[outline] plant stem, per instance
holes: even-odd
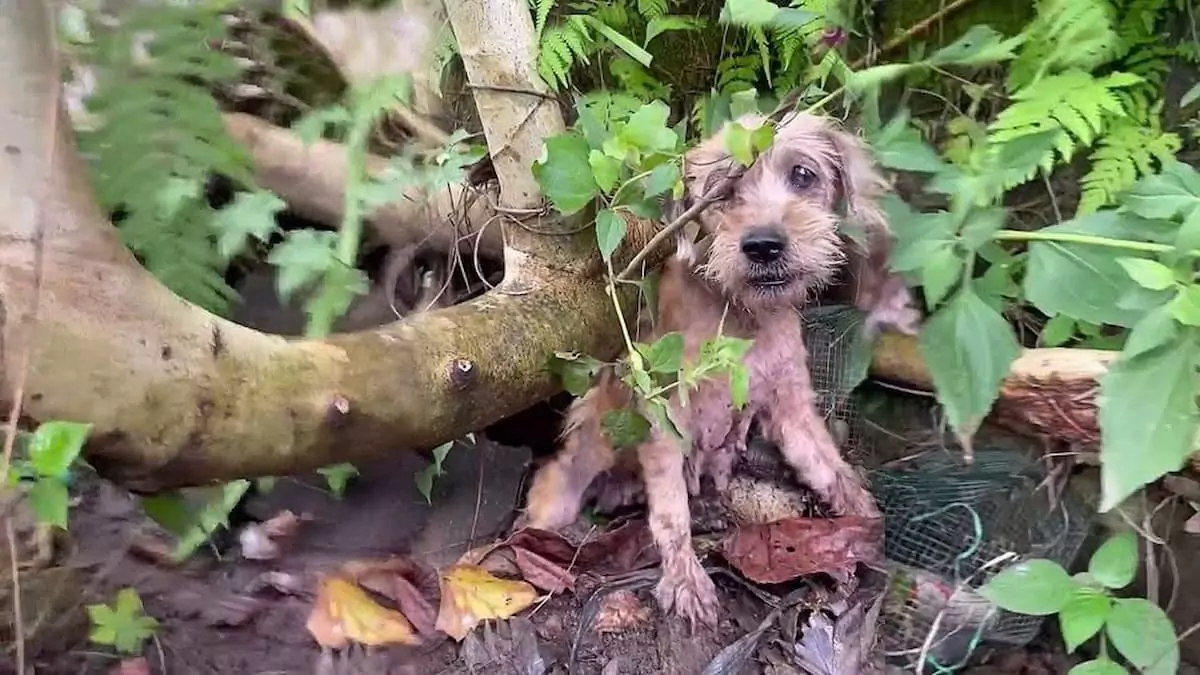
[[[335,254],[337,261],[351,268],[355,267],[362,233],[361,201],[359,194],[365,175],[367,147],[372,121],[369,116],[357,113],[350,129],[346,144],[347,168],[342,219]],[[307,328],[307,338],[320,339],[330,335],[335,318],[331,302],[319,302],[311,316]],[[331,282],[331,272],[327,272],[323,279],[323,287]],[[322,287],[321,293],[328,292]]]
[[[1174,246],[1150,242],[1144,242],[1077,233],[1010,230],[999,230],[991,237],[996,241],[1009,241],[1020,242],[1041,241],[1079,244],[1135,251],[1157,253],[1168,253],[1176,250]],[[1200,257],[1200,250],[1194,249],[1182,252],[1185,256],[1194,257]]]

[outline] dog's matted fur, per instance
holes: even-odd
[[[698,493],[702,476],[709,476],[718,490],[726,488],[736,456],[745,450],[748,429],[755,418],[800,479],[824,499],[835,513],[877,517],[879,511],[856,471],[843,459],[815,405],[797,308],[848,267],[857,305],[868,312],[869,321],[913,332],[920,317],[903,282],[885,271],[890,234],[877,200],[886,187],[855,138],[821,117],[800,113],[778,125],[774,143],[699,219],[704,237],[698,246],[681,237],[678,251],[665,265],[659,287],[658,334],[678,330],[685,339],[685,359],[695,359],[701,344],[719,333],[755,341],[744,361],[750,373],[750,400],[743,410],[734,409],[725,377],[704,381],[690,395],[686,409],[673,400],[672,415],[693,440],[688,454],[657,428],[637,450],[617,455],[602,433],[600,422],[605,412],[630,404],[632,394],[611,370],[602,371],[594,387],[571,406],[563,433],[564,448],[534,476],[523,521],[534,528],[556,529],[577,518],[587,489],[596,477],[617,469],[640,469],[648,502],[650,527],[662,558],[663,573],[655,594],[661,606],[694,622],[715,623],[717,606],[716,590],[692,550],[688,498]],[[722,131],[690,152],[684,165],[688,194],[694,200],[722,183],[733,167]],[[839,226],[845,222],[868,235],[868,250],[858,251]],[[753,128],[766,122],[759,116],[738,119],[742,127]]]

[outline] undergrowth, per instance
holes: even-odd
[[[1143,486],[1184,465],[1198,431],[1196,366],[1200,356],[1200,287],[1195,282],[1200,246],[1200,174],[1177,159],[1189,126],[1168,127],[1165,85],[1172,63],[1200,63],[1200,48],[1191,37],[1195,14],[1185,0],[1037,0],[1035,19],[1014,35],[978,24],[940,47],[909,43],[908,57],[880,62],[850,55],[859,22],[854,4],[833,0],[726,0],[717,16],[691,16],[677,0],[533,0],[529,6],[538,44],[538,71],[548,87],[577,95],[572,129],[546,141],[546,156],[532,168],[549,202],[564,215],[595,208],[597,244],[613,289],[625,282],[611,264],[631,217],[661,218],[665,198],[681,192],[680,161],[688,146],[746,112],[771,113],[789,93],[810,111],[856,117],[882,166],[921,177],[921,202],[940,205],[920,211],[895,197],[887,205],[898,241],[890,265],[919,289],[929,315],[919,340],[947,420],[966,446],[993,404],[1002,380],[1023,348],[1012,326],[1031,317],[1041,345],[1093,346],[1121,351],[1102,383],[1099,398],[1104,511],[1114,508]],[[187,298],[219,310],[231,296],[220,275],[226,263],[256,241],[281,271],[281,294],[310,286],[310,335],[322,336],[365,283],[356,261],[363,216],[406,189],[454,183],[478,151],[401,155],[384,178],[364,175],[365,130],[386,107],[407,93],[403,77],[351,92],[341,105],[313,112],[297,126],[312,138],[331,128],[353,157],[345,220],[337,231],[278,232],[273,217],[283,204],[254,186],[241,152],[226,139],[208,88],[238,74],[234,64],[202,44],[220,38],[221,24],[212,10],[173,8],[135,11],[137,17],[77,48],[97,69],[100,87],[88,104],[99,124],[81,138],[104,206],[117,213],[125,241],[162,280]],[[639,396],[637,409],[609,414],[603,425],[617,446],[636,445],[654,422],[675,433],[664,401],[709,377],[729,378],[737,404],[748,385],[740,358],[751,344],[723,337],[710,342],[697,364],[683,364],[678,334],[643,345],[622,325],[629,356],[615,366]],[[687,37],[716,34],[719,46],[701,91],[685,90],[657,63]],[[1012,197],[1044,189],[1053,224],[1036,231],[1014,227]],[[555,365],[569,391],[580,393],[603,364],[587,355],[561,353]],[[240,186],[233,205],[219,210],[206,205],[201,187],[210,172],[231,176]],[[756,133],[733,126],[730,151],[746,164],[772,143],[770,124]],[[908,115],[915,97],[936,98],[944,125]],[[154,31],[149,62],[129,51],[138,29]],[[1050,182],[1078,171],[1077,201]],[[644,300],[653,296],[652,279],[636,280]],[[454,44],[443,43],[435,67],[445,66]],[[1181,104],[1194,106],[1200,91],[1193,86]]]

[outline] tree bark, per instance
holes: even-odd
[[[338,461],[356,461],[406,449],[429,448],[522,410],[559,389],[544,367],[555,351],[577,351],[608,359],[619,353],[621,342],[591,229],[568,235],[502,223],[508,231],[503,285],[470,303],[415,316],[372,331],[334,336],[322,342],[294,340],[263,334],[218,318],[174,296],[138,265],[99,210],[63,111],[50,129],[46,111],[60,109],[57,72],[52,63],[51,20],[42,2],[25,1],[0,4],[0,172],[0,212],[10,215],[0,247],[4,393],[11,398],[23,349],[33,348],[24,401],[26,414],[34,420],[71,419],[94,424],[86,458],[103,474],[132,489],[147,492],[234,478],[302,472]],[[473,82],[529,88],[541,86],[532,70],[532,26],[522,0],[458,0],[448,4],[456,32],[465,21],[480,24],[457,34]],[[532,208],[541,202],[529,169],[545,135],[563,127],[559,111],[546,99],[481,90],[480,101],[503,192],[501,202],[511,208]],[[627,261],[653,234],[646,223],[634,223],[620,257]],[[21,317],[33,309],[35,296],[41,299],[32,333],[24,332]],[[39,205],[44,245],[37,246],[38,218],[24,217]],[[46,262],[39,286],[34,272],[39,248]]]
[[[1118,353],[1104,350],[1054,348],[1026,349],[1012,365],[990,415],[994,422],[1017,433],[1063,441],[1082,448],[1099,446],[1100,434],[1096,413],[1096,396],[1100,380]],[[897,334],[884,334],[876,343],[870,373],[876,377],[932,392],[933,382],[921,356],[915,338]]]

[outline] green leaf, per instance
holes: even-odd
[[[1131,357],[1122,355],[1101,378],[1098,399],[1098,414],[1102,440],[1101,457],[1102,496],[1100,511],[1105,513],[1142,487],[1167,473],[1179,470],[1192,449],[1196,434],[1197,416],[1194,398],[1198,384],[1194,369],[1200,350],[1193,335],[1181,332],[1159,346]]]
[[[1154,350],[1180,338],[1181,334],[1180,326],[1172,315],[1169,307],[1163,306],[1149,311],[1143,319],[1133,326],[1128,335],[1120,358],[1131,359]]]
[[[1081,663],[1072,667],[1066,675],[1128,675],[1128,671],[1124,668],[1110,660],[1101,658]]]
[[[1112,646],[1128,661],[1146,675],[1174,675],[1178,672],[1180,655],[1173,624],[1160,607],[1144,598],[1117,598],[1106,622],[1106,632]]]
[[[345,314],[356,296],[366,294],[369,289],[369,280],[362,270],[345,264],[335,258],[331,260],[316,294],[312,295],[305,303],[304,309],[309,318],[305,333],[309,338],[321,338],[327,335],[332,328],[334,319]]]
[[[1103,593],[1094,589],[1081,586],[1074,589],[1069,598],[1059,611],[1059,622],[1068,653],[1072,653],[1082,644],[1100,632],[1111,608],[1111,599]]]
[[[922,137],[919,131],[909,124],[909,116],[906,112],[895,116],[878,134],[871,142],[871,147],[876,160],[885,167],[897,170],[924,173],[938,173],[945,169],[945,165],[938,153]]]
[[[987,25],[974,25],[956,41],[938,50],[926,62],[933,65],[953,64],[966,66],[991,64],[1015,58],[1015,50],[1024,40],[1023,35],[1008,39]]]
[[[1023,615],[1046,616],[1058,612],[1066,603],[1077,585],[1059,564],[1045,559],[1032,559],[1009,566],[985,583],[978,591],[983,597],[1005,610]]]
[[[671,331],[661,336],[644,351],[646,366],[651,372],[666,373],[674,373],[679,371],[682,366],[682,361],[684,350],[684,339],[682,333]]]
[[[975,294],[970,285],[964,285],[947,304],[936,312],[922,327],[919,338],[919,347],[932,376],[938,401],[944,406],[951,425],[961,435],[972,435],[997,397],[1000,385],[1021,350],[1007,321]]]
[[[586,140],[577,133],[569,132],[546,139],[543,156],[530,167],[543,193],[562,215],[572,215],[584,209],[600,192],[589,161],[590,149]]]
[[[632,41],[606,24],[588,15],[590,25],[626,54],[644,67],[650,67],[653,59],[652,55],[643,48]]]
[[[257,190],[253,192],[238,192],[232,203],[217,211],[211,222],[218,235],[218,252],[227,261],[245,250],[247,237],[251,237],[265,243],[277,229],[275,215],[286,207],[285,202],[272,193],[264,190]]]
[[[1200,82],[1191,87],[1188,91],[1184,93],[1179,102],[1180,108],[1185,108],[1200,99]]]
[[[941,212],[926,214],[914,212],[899,199],[890,195],[882,201],[895,236],[895,245],[890,256],[889,267],[896,272],[910,272],[922,269],[926,261],[938,251],[955,243],[955,224],[947,212]]]
[[[67,526],[69,499],[68,487],[62,482],[53,478],[41,477],[30,487],[26,494],[30,507],[38,521],[66,530]]]
[[[1109,537],[1095,552],[1089,560],[1088,572],[1095,580],[1106,588],[1114,590],[1122,589],[1132,583],[1138,567],[1138,544],[1136,535],[1129,530]]]
[[[276,282],[280,298],[286,301],[300,288],[308,286],[318,280],[332,264],[338,233],[311,229],[289,230],[283,241],[273,247],[266,260],[278,270]]]
[[[660,101],[655,101],[642,106],[631,115],[619,135],[620,139],[636,147],[649,152],[671,151],[678,143],[678,136],[668,125],[670,109],[666,104]]]
[[[912,64],[898,63],[891,63],[871,67],[852,72],[846,83],[846,89],[855,92],[863,92],[875,89],[887,82],[901,77],[916,67]]]
[[[775,127],[771,125],[765,124],[751,131],[751,144],[756,153],[762,153],[769,149],[773,144],[775,136]]]
[[[738,364],[731,368],[729,378],[731,401],[735,408],[739,410],[743,410],[749,399],[750,377],[750,370],[742,364]]]
[[[419,491],[430,505],[432,502],[432,492],[435,479],[444,474],[443,463],[453,446],[453,440],[437,447],[432,450],[433,462],[419,470],[414,477],[415,483]]]
[[[607,194],[615,189],[620,179],[620,174],[623,164],[621,160],[594,149],[589,152],[588,159],[595,180],[600,190]]]
[[[1164,290],[1172,286],[1175,282],[1174,274],[1170,268],[1158,262],[1143,258],[1131,258],[1124,257],[1115,259],[1126,272],[1138,285],[1151,290]]]
[[[616,449],[621,449],[634,447],[644,442],[649,437],[651,426],[648,420],[636,411],[625,408],[607,411],[601,419],[601,428],[604,435]]]
[[[562,382],[565,390],[574,396],[578,397],[583,396],[592,385],[595,374],[603,364],[594,358],[575,353],[557,352],[554,357],[550,360],[549,369],[552,373],[557,374]]]
[[[754,162],[754,155],[753,141],[750,131],[737,122],[733,122],[726,127],[725,142],[726,151],[738,162],[744,166],[748,166]]]
[[[318,469],[317,472],[325,478],[328,487],[335,498],[340,499],[343,497],[347,486],[350,480],[354,476],[359,475],[359,471],[352,463],[339,463]]]
[[[135,654],[141,651],[143,643],[154,635],[158,622],[152,617],[144,615],[142,602],[136,591],[131,588],[123,588],[118,593],[116,601],[112,607],[102,604],[87,605],[86,609],[92,624],[91,640],[99,644],[111,645],[119,652],[125,654]]]
[[[1200,177],[1194,169],[1179,162],[1164,164],[1162,173],[1145,176],[1131,187],[1124,199],[1121,210],[1128,211],[1144,218],[1166,220],[1190,213],[1194,209],[1200,206]]]
[[[1073,336],[1075,328],[1075,320],[1068,316],[1060,314],[1049,319],[1043,327],[1039,338],[1041,346],[1048,347],[1057,347],[1063,345]]]
[[[1200,326],[1200,285],[1190,284],[1179,289],[1169,305],[1171,315],[1182,324],[1189,326]]]
[[[1062,314],[1091,323],[1132,326],[1144,312],[1119,307],[1118,300],[1137,285],[1109,251],[1097,246],[1040,241],[1030,243],[1024,284],[1025,298],[1046,315]],[[1042,229],[1044,233],[1083,234],[1127,239],[1128,232],[1120,215],[1113,211],[1101,211],[1070,222]]]
[[[50,421],[40,425],[29,439],[28,449],[30,460],[38,475],[63,480],[69,475],[70,468],[81,453],[92,425],[62,421]]]
[[[647,46],[656,37],[668,31],[689,31],[698,30],[704,27],[706,22],[702,19],[683,16],[662,16],[650,20],[647,24],[643,46]]]
[[[1006,221],[1008,215],[1005,208],[989,208],[987,209],[974,209],[969,212],[967,218],[960,231],[960,238],[963,246],[969,251],[975,251],[985,244],[991,241],[993,235],[1002,228]]]
[[[604,259],[608,260],[623,241],[627,231],[627,224],[622,217],[610,209],[602,209],[597,213],[595,229],[599,249]]]
[[[965,262],[951,246],[946,246],[939,249],[929,256],[921,270],[921,282],[927,306],[931,309],[936,308],[958,281],[963,271]]]
[[[645,182],[644,194],[646,198],[652,198],[671,190],[680,179],[681,175],[679,167],[673,162],[668,162],[659,165],[653,169]]]

